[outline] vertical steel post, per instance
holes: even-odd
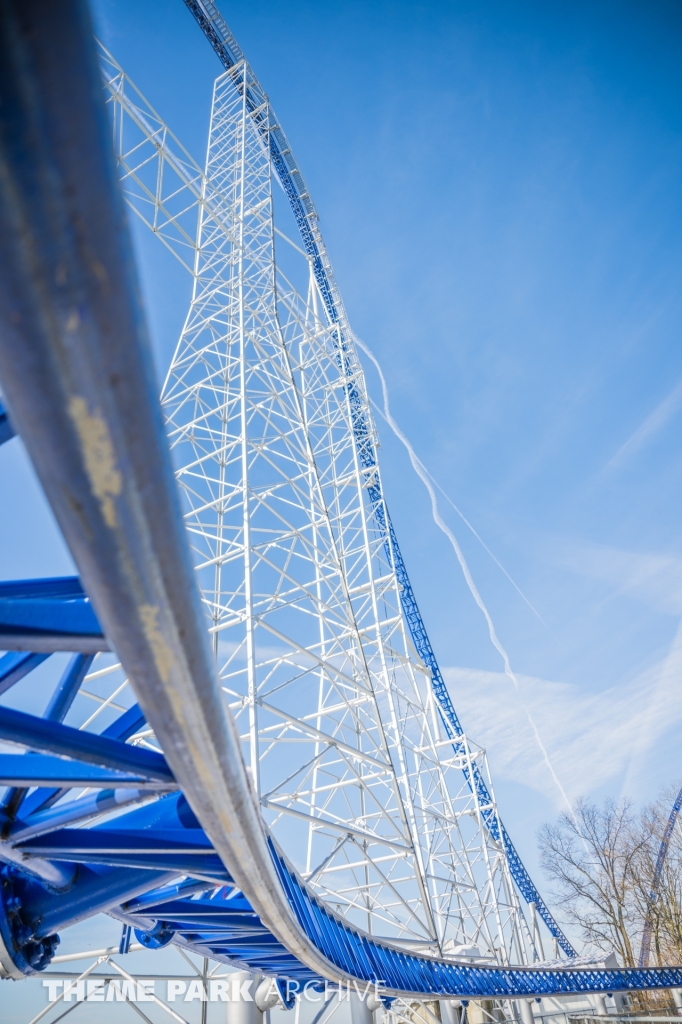
[[[264,1013],[259,1007],[256,1001],[256,992],[260,980],[259,976],[247,971],[239,971],[229,975],[231,987],[230,1000],[227,1004],[226,1013],[226,1024],[263,1024]]]

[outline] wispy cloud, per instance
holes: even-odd
[[[641,424],[608,462],[604,469],[605,472],[619,468],[632,456],[642,449],[669,421],[682,405],[682,379],[670,393]]]
[[[636,718],[637,728],[622,788],[624,793],[629,792],[641,770],[645,761],[658,741],[662,728],[669,729],[672,723],[666,718],[661,718],[661,712],[670,713],[678,703],[682,685],[682,620],[679,625],[667,656],[656,668],[653,674],[652,684],[648,689],[642,701]]]
[[[682,617],[682,557],[671,554],[633,552],[595,544],[571,544],[557,549],[555,557],[561,565],[580,575],[602,580],[613,585],[616,593],[629,596],[646,604],[663,614]]]
[[[652,757],[664,737],[682,725],[682,624],[667,655],[628,683],[588,696],[577,686],[524,675],[516,675],[525,704],[531,704],[538,727],[542,731],[551,758],[571,801],[606,787],[636,795],[644,761]],[[556,790],[546,772],[522,703],[511,700],[505,674],[452,667],[443,671],[466,732],[488,750],[494,775],[531,787],[559,806]]]
[[[525,603],[545,628],[549,628],[543,618],[496,556],[491,550],[474,527],[420,459],[415,455],[416,459],[433,484],[464,523],[483,548],[505,576]],[[383,410],[372,400],[372,406],[387,423],[393,428]],[[359,342],[365,351],[367,349]]]
[[[491,615],[474,581],[459,543],[452,530],[441,516],[436,495],[431,477],[416,453],[412,445],[391,414],[387,384],[380,364],[368,346],[355,336],[356,342],[362,350],[372,361],[379,375],[383,397],[383,414],[391,429],[407,450],[413,469],[424,485],[430,498],[432,517],[435,523],[448,539],[453,549],[472,597],[482,613],[486,622],[491,643],[500,656],[504,666],[504,673],[513,685],[520,703],[525,703],[516,675],[512,669],[509,657],[497,634]],[[529,706],[525,704],[524,709],[525,717],[545,766],[568,808],[571,812],[571,803],[553,764]]]
[[[656,751],[682,722],[682,622],[667,653],[635,678],[596,694],[588,694],[579,686],[514,673],[454,535],[439,513],[434,486],[439,487],[390,413],[386,382],[374,354],[357,338],[360,347],[374,363],[379,374],[383,393],[383,416],[406,449],[414,469],[429,493],[434,521],[447,536],[458,559],[472,596],[485,616],[491,641],[503,660],[504,672],[490,672],[456,667],[444,668],[444,674],[468,735],[488,749],[494,775],[526,785],[545,795],[559,809],[558,793],[569,806],[581,795],[590,796],[605,787],[613,792],[634,790],[637,797],[644,776],[649,776]],[[574,572],[609,582],[616,591],[644,602],[667,615],[682,616],[682,560],[676,556],[633,552],[591,544],[573,544],[554,549],[554,558]],[[614,467],[645,445],[670,419],[682,403],[682,381],[610,460]],[[512,681],[515,689],[510,692],[508,680]]]

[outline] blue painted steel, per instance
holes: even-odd
[[[5,947],[11,955],[19,976],[26,975],[42,970],[48,965],[60,941],[58,936],[54,934],[42,939],[36,939],[33,934],[33,929],[27,924],[22,913],[22,896],[15,891],[15,884],[21,880],[19,873],[9,867],[4,867],[0,872],[0,936]]]
[[[0,584],[0,648],[7,650],[28,650],[34,652],[68,651],[81,650],[88,653],[108,650],[108,646],[92,606],[76,576],[67,578],[4,582]]]
[[[51,698],[44,715],[47,720],[57,722],[62,722],[66,716],[94,659],[94,655],[74,654],[70,660]]]
[[[144,912],[154,917],[157,911],[149,909],[176,899],[184,899],[190,896],[206,893],[207,889],[206,884],[192,879],[187,879],[180,882],[160,888],[155,888],[131,901],[127,901],[125,909],[128,914]]]
[[[0,446],[15,436],[15,432],[11,424],[7,411],[2,403],[0,401]]]
[[[143,788],[149,784],[148,777],[114,770],[110,768],[105,769],[89,764],[85,765],[75,761],[68,761],[62,758],[31,753],[21,754],[0,753],[0,785],[27,787],[53,785],[51,786],[82,788],[87,786],[96,788],[127,787]]]
[[[529,997],[560,993],[629,991],[638,989],[675,987],[682,983],[682,969],[638,970],[611,970],[566,966],[546,969],[485,967],[449,963],[401,951],[379,942],[347,925],[309,892],[273,845],[271,850],[281,879],[299,923],[308,936],[341,971],[350,970],[358,979],[369,982],[380,981],[386,988],[436,996],[493,997]],[[226,959],[249,970],[280,974],[303,983],[322,980],[298,961],[266,930],[244,896],[228,886],[181,898],[182,888],[173,885],[131,901],[121,908],[127,916],[154,923],[144,930],[149,934],[156,928],[174,932],[176,938],[196,951],[218,959]]]
[[[193,880],[191,884],[196,890],[196,878],[215,884],[230,880],[228,873],[182,794],[172,794],[155,802],[128,812],[109,824],[88,829],[61,829],[17,845],[19,850],[27,854],[56,860],[65,858],[83,863],[94,863],[124,866],[175,869],[177,875],[190,875]]]
[[[158,921],[152,929],[147,930],[135,929],[135,936],[142,945],[150,949],[158,949],[163,948],[173,941],[176,932],[164,921]]]
[[[371,423],[368,418],[366,400],[357,385],[353,367],[352,343],[341,323],[341,313],[334,296],[334,290],[312,226],[317,215],[286,138],[279,126],[270,124],[266,97],[258,90],[246,87],[246,103],[254,122],[269,148],[274,167],[289,202],[314,273],[330,322],[338,327],[337,342],[340,364],[348,381],[347,388],[355,441],[361,467],[368,472],[368,494],[376,521],[385,538],[388,558],[394,566],[401,589],[401,605],[417,652],[431,674],[433,688],[448,735],[454,739],[463,736],[463,731],[453,706],[418,607],[381,489],[378,474],[370,472],[378,467]],[[477,765],[471,773],[465,768],[466,781],[476,793],[484,820],[494,839],[503,841],[512,876],[526,901],[532,903],[554,937],[568,956],[575,956],[575,950],[554,919],[531,879],[494,809],[492,799]],[[184,0],[224,66],[228,70],[244,59],[244,55],[211,0]]]
[[[62,722],[68,711],[93,660],[93,655],[76,654],[72,656],[51,698],[43,718],[50,721]],[[2,810],[9,820],[14,819],[27,794],[26,788],[13,788],[8,790],[2,801]],[[32,667],[36,667],[47,655],[30,654],[22,656],[34,659]],[[9,654],[5,657],[20,657],[15,654]]]
[[[78,654],[72,658],[50,701],[45,716],[45,720],[61,722],[65,716],[92,661],[92,657]],[[15,819],[24,800],[27,799],[27,806],[23,807],[22,815],[30,818],[39,812],[45,812],[61,795],[62,789],[53,787],[47,788],[38,788],[27,798],[27,790],[19,788],[13,788],[8,791],[2,802],[2,810],[9,821]],[[101,736],[106,739],[112,739],[124,742],[136,733],[146,722],[139,705],[135,704],[121,715],[102,732]],[[63,812],[57,811],[55,815],[55,821]],[[16,824],[10,827],[16,832],[18,827]],[[97,799],[102,801],[103,793]]]
[[[6,840],[12,843],[20,842],[36,835],[42,835],[63,827],[69,827],[82,822],[89,823],[109,812],[123,810],[126,806],[150,799],[149,788],[132,789],[119,787],[115,789],[106,789],[80,797],[77,801],[69,800],[54,805],[49,803],[31,811],[28,798],[21,811],[22,818],[16,817],[5,825]],[[65,790],[57,790],[61,797]]]
[[[55,942],[54,931],[135,891],[141,893],[120,907],[129,918],[138,917],[143,923],[138,932],[149,937],[148,945],[174,938],[196,951],[250,969],[284,976],[300,983],[323,980],[294,957],[263,925],[242,893],[235,892],[229,877],[184,797],[176,793],[121,816],[103,826],[89,829],[60,829],[16,845],[21,854],[83,864],[76,883],[56,900],[37,882],[26,883],[13,868],[8,872],[24,906],[18,937],[25,943]],[[363,981],[381,981],[387,988],[431,995],[512,996],[559,992],[616,990],[682,984],[682,970],[631,972],[569,970],[547,971],[454,966],[391,948],[350,927],[310,893],[271,841],[271,853],[288,900],[303,931],[333,964]],[[118,730],[137,718],[140,710],[120,716]],[[33,958],[44,967],[50,953],[40,949]],[[88,864],[112,866],[104,876],[92,871]],[[157,886],[180,874],[189,876],[183,883]],[[133,869],[148,868],[143,877]],[[160,880],[158,871],[168,872]]]
[[[85,865],[73,873],[71,884],[57,894],[15,867],[8,865],[0,870],[0,936],[15,965],[16,976],[29,975],[47,966],[59,941],[57,929],[71,925],[169,880],[174,875],[161,871],[118,869],[98,869],[94,871]]]
[[[45,660],[50,655],[28,652],[9,652],[0,659],[0,695],[4,693]]]
[[[138,704],[136,704],[118,717],[114,722],[103,731],[101,735],[104,737],[125,741],[138,732],[145,723],[145,717]]]
[[[448,964],[438,960],[403,952],[377,942],[353,929],[334,915],[309,892],[273,847],[273,856],[300,923],[310,937],[325,935],[329,958],[341,968],[349,954],[353,959],[353,973],[362,980],[371,981],[382,979],[386,987],[436,995],[458,995],[508,997],[591,991],[625,991],[643,988],[676,987],[682,979],[682,968],[640,971],[636,969],[623,970],[569,969],[541,970],[529,968],[492,968]]]
[[[657,902],[661,878],[670,842],[682,805],[682,789],[680,789],[672,807],[658,853],[651,890],[649,894],[649,900],[651,908]],[[639,968],[647,967],[649,962],[652,932],[652,925],[649,912],[643,931],[639,960]]]
[[[163,756],[153,751],[129,745],[119,740],[86,732],[5,707],[0,707],[0,738],[24,745],[30,748],[73,758],[91,764],[140,774],[147,779],[173,785],[173,776]]]
[[[202,829],[181,829],[169,830],[149,829],[145,831],[121,830],[117,828],[101,829],[97,827],[88,829],[62,829],[19,844],[15,847],[25,855],[84,864],[105,864],[110,866],[163,869],[174,871],[176,875],[187,875],[218,884],[229,881],[230,877],[220,859],[212,850],[212,844]]]
[[[42,939],[76,923],[108,909],[147,890],[171,880],[175,876],[173,871],[132,868],[103,868],[98,866],[94,869],[81,864],[71,885],[57,894],[43,885],[12,868],[8,870],[14,877],[14,888],[22,902],[22,914],[26,928],[30,929],[33,939]]]
[[[172,936],[198,952],[254,970],[277,974],[301,982],[322,980],[292,956],[262,924],[246,898],[229,884],[197,891],[196,881],[158,887],[160,878],[153,870],[144,874],[149,883],[144,887],[141,873],[118,868],[99,876],[86,867],[72,888],[55,901],[43,886],[20,878],[12,868],[6,874],[12,881],[12,892],[21,898],[23,940],[37,942],[79,915],[84,916],[95,907],[111,905],[114,897],[136,888],[145,894],[127,899],[120,908],[129,919],[141,919],[140,933],[150,936],[150,944]],[[431,995],[509,997],[592,991],[625,991],[644,988],[664,988],[682,985],[682,969],[640,970],[608,970],[564,967],[560,969],[498,968],[448,963],[398,950],[379,942],[349,926],[312,895],[271,842],[271,853],[287,897],[303,931],[334,965],[364,981],[380,981],[388,989]],[[166,867],[171,850],[196,849],[201,857],[210,845],[183,796],[173,795],[127,814],[100,828],[77,830],[77,837],[65,830],[19,846],[26,853],[71,858],[78,849],[105,857],[113,850],[142,851],[149,869]],[[190,872],[192,867],[184,864],[180,870]]]

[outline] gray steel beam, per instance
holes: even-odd
[[[11,421],[22,437],[111,647],[115,649],[182,789],[224,863],[266,926],[311,969],[333,979],[343,976],[306,938],[290,910],[269,854],[260,813],[244,767],[237,730],[222,704],[187,543],[166,439],[122,199],[120,195],[87,7],[82,0],[2,0],[0,7],[0,311],[0,379]]]

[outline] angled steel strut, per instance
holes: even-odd
[[[464,734],[427,633],[405,565],[377,475],[371,471],[377,467],[374,434],[365,403],[356,383],[353,371],[358,359],[341,298],[318,224],[318,216],[285,134],[275,118],[262,89],[256,84],[246,89],[245,103],[268,148],[281,185],[287,197],[313,271],[330,324],[338,326],[337,338],[339,357],[349,380],[348,388],[355,440],[362,469],[371,474],[367,490],[374,514],[385,539],[389,564],[393,564],[401,590],[400,597],[402,608],[417,652],[430,673],[434,692],[447,735],[452,739],[455,753],[462,753],[462,744],[457,742]],[[576,952],[554,919],[531,879],[498,815],[484,778],[477,764],[464,769],[469,786],[476,792],[485,824],[494,840],[503,842],[511,874],[526,902],[532,904],[567,956],[575,956]],[[212,0],[184,0],[225,68],[229,69],[245,60],[244,54]]]

